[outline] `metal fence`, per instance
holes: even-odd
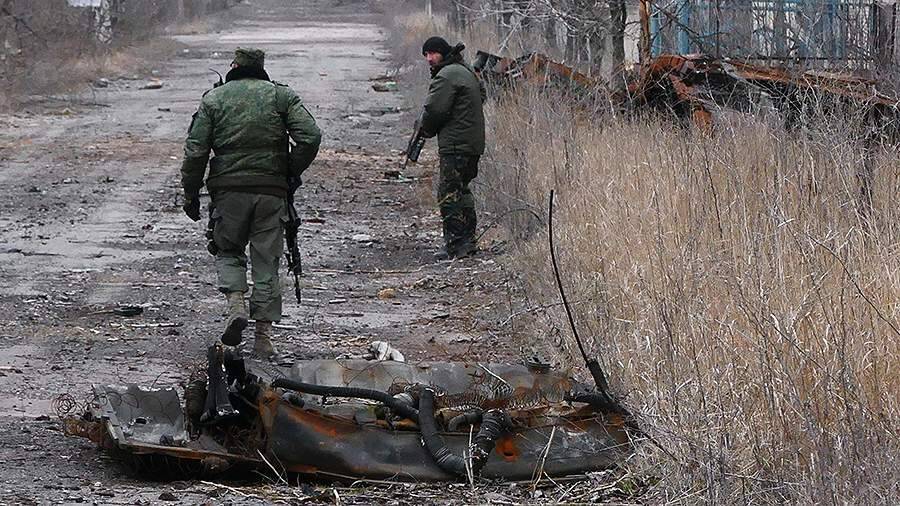
[[[642,0],[642,26],[645,32],[646,54],[654,56],[665,54],[704,54],[719,58],[725,57],[777,63],[803,64],[818,67],[870,68],[874,66],[894,63],[897,8],[895,2],[836,0]]]

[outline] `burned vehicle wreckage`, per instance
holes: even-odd
[[[630,452],[636,428],[629,414],[603,391],[583,385],[543,364],[515,365],[442,362],[410,364],[401,362],[348,359],[297,361],[289,371],[241,358],[235,351],[216,344],[210,348],[206,378],[192,381],[185,389],[183,403],[175,389],[147,389],[132,385],[94,386],[94,396],[83,415],[66,419],[68,433],[89,437],[103,447],[146,463],[155,462],[184,474],[214,475],[232,468],[278,469],[285,472],[329,478],[386,479],[417,482],[462,480],[480,476],[488,479],[529,480],[537,476],[559,477],[608,468]]]

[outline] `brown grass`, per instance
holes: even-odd
[[[896,504],[900,498],[900,447],[896,433],[900,412],[900,233],[900,159],[894,146],[883,149],[874,161],[872,210],[862,214],[858,175],[863,159],[862,143],[844,118],[821,118],[818,128],[802,133],[785,131],[775,122],[740,116],[722,124],[713,135],[701,134],[664,119],[586,119],[557,99],[525,91],[489,107],[489,146],[478,181],[479,200],[488,212],[529,206],[545,215],[548,190],[557,189],[557,242],[570,300],[586,301],[576,306],[578,324],[611,376],[614,388],[669,454],[645,443],[625,466],[643,480],[643,502],[724,504],[779,503]],[[529,307],[558,301],[549,266],[546,233],[523,212],[506,221],[515,250],[506,260],[521,276]],[[580,362],[558,306],[545,310],[538,339],[564,364]]]

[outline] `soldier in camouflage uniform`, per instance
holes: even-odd
[[[470,66],[464,62],[461,53],[464,46],[460,44],[453,48],[441,37],[431,37],[423,45],[423,54],[430,66],[432,78],[422,117],[422,131],[426,137],[438,136],[440,164],[438,200],[443,223],[445,250],[438,254],[438,258],[452,258],[468,256],[476,253],[475,234],[477,220],[473,195],[468,185],[478,175],[478,164],[485,147],[485,126],[482,105],[485,99],[485,91],[483,85]]]
[[[184,211],[194,222],[200,219],[199,193],[203,185],[207,162],[210,168],[205,184],[211,195],[210,217],[219,291],[226,295],[229,316],[221,340],[226,345],[239,345],[249,317],[256,320],[254,350],[257,357],[270,358],[276,355],[272,340],[272,323],[281,320],[282,298],[278,270],[283,250],[283,223],[287,218],[286,197],[300,185],[300,175],[316,157],[321,137],[315,121],[292,88],[271,81],[264,69],[264,54],[261,50],[239,48],[224,83],[205,94],[191,124],[185,146],[181,173],[185,199]],[[249,316],[243,295],[248,291],[246,249],[249,244],[254,289],[250,297]],[[289,138],[295,145],[289,150]]]

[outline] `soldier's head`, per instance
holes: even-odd
[[[243,67],[253,68],[259,70],[264,70],[265,53],[261,50],[253,48],[236,48],[235,55],[231,65],[232,68]]]
[[[437,36],[432,36],[423,43],[422,53],[429,65],[433,67],[439,64],[447,58],[452,48],[446,40]]]

